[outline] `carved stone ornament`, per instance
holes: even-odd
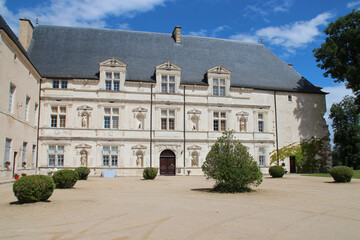
[[[160,70],[170,70],[181,71],[181,67],[180,67],[173,63],[169,61],[164,63],[163,63],[155,67],[155,69]]]
[[[186,113],[191,114],[200,115],[201,113],[201,111],[196,109],[191,109],[193,110],[190,110]]]
[[[92,107],[85,105],[83,105],[79,107],[76,109],[79,111],[91,111],[94,109]]]
[[[132,150],[137,149],[135,150],[140,149],[147,149],[147,147],[143,145],[137,144],[139,145],[132,146],[131,150],[132,148]]]
[[[76,145],[75,148],[78,149],[90,149],[93,147],[91,145],[85,144],[78,144],[80,145]]]
[[[249,115],[250,114],[244,111],[239,111],[241,112],[236,113],[236,115],[239,121],[240,118],[246,118],[247,119]]]
[[[231,71],[222,66],[218,66],[211,68],[207,70],[207,73],[224,74],[231,74]]]
[[[128,67],[126,66],[128,65],[123,62],[113,57],[114,58],[109,59],[99,63],[100,66],[104,66],[117,67]]]
[[[143,112],[141,113],[146,112],[148,111],[148,110],[140,106],[132,110],[132,112]]]
[[[202,149],[201,146],[195,145],[191,145],[193,146],[190,146],[186,149],[191,150],[201,150]]]

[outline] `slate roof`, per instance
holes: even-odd
[[[205,74],[208,69],[220,65],[231,71],[231,86],[261,89],[321,93],[320,88],[314,86],[262,44],[242,42],[233,40],[218,39],[181,35],[181,44],[176,44],[171,34],[167,34],[131,31],[87,28],[40,25],[34,28],[33,37],[28,53],[31,59],[39,70],[42,76],[48,78],[77,78],[98,79],[99,69],[98,63],[114,57],[127,64],[127,73],[126,80],[133,81],[154,81],[154,67],[160,64],[169,61],[181,67],[181,82],[189,84],[207,84]]]

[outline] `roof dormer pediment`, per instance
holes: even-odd
[[[231,74],[231,71],[222,66],[218,66],[211,68],[207,70],[207,73],[222,74]]]
[[[161,70],[176,71],[181,71],[181,67],[180,67],[173,63],[169,61],[164,63],[163,63],[155,67],[156,70]]]
[[[110,58],[112,59],[109,59],[99,63],[100,66],[107,67],[128,67],[126,66],[128,65],[123,62],[115,58]]]

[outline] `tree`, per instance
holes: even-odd
[[[262,180],[262,174],[259,167],[247,150],[247,148],[240,143],[240,141],[234,139],[233,135],[233,131],[225,131],[222,136],[218,138],[215,144],[211,148],[206,157],[206,161],[202,164],[202,169],[207,178],[213,178],[216,182],[213,190],[223,192],[244,192],[250,190],[250,185],[254,185],[257,186],[261,184]]]
[[[313,50],[313,52],[317,62],[321,62],[317,66],[326,71],[323,76],[327,77],[330,76],[335,79],[335,82],[346,82],[346,87],[352,89],[358,99],[357,101],[360,101],[360,30],[359,26],[360,24],[360,10],[354,11],[345,16],[338,18],[335,22],[331,22],[324,31],[327,37],[321,47]]]
[[[339,103],[333,104],[330,110],[330,117],[333,121],[332,126],[334,130],[334,152],[336,152],[337,157],[336,157],[338,165],[344,165],[356,169],[360,169],[360,117],[357,112],[358,108],[355,104],[355,97],[345,96],[343,100]]]

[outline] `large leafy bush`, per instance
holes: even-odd
[[[346,166],[337,166],[333,168],[332,168],[330,172],[331,175],[336,182],[350,182],[353,175],[353,170],[350,168]]]
[[[77,172],[73,170],[69,170],[65,169],[64,170],[60,170],[55,172],[52,178],[53,178],[56,188],[72,188],[76,183],[79,178],[79,176]]]
[[[222,136],[218,138],[215,144],[211,148],[206,157],[206,161],[202,164],[202,170],[208,179],[214,179],[216,182],[213,190],[221,192],[242,192],[249,191],[251,185],[257,186],[261,184],[262,180],[262,174],[259,167],[247,150],[248,149],[238,141],[233,138],[233,131],[225,131]]]
[[[144,179],[155,179],[157,175],[158,172],[157,169],[150,167],[148,167],[144,169],[143,174]]]
[[[87,180],[88,176],[90,172],[90,169],[86,167],[79,167],[74,170],[78,173],[79,177],[79,180]]]
[[[28,176],[24,176],[15,181],[13,185],[13,191],[15,196],[20,203],[27,203],[32,202],[45,201],[51,196],[53,192],[55,187],[54,182],[50,177],[42,175],[32,175]]]
[[[274,178],[279,178],[283,177],[283,176],[285,173],[285,169],[281,166],[271,166],[269,169],[269,174]]]

